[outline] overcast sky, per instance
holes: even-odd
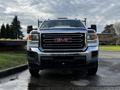
[[[107,24],[115,23],[120,21],[120,0],[0,0],[0,25],[3,23],[11,23],[11,22],[14,17],[14,15],[18,15],[19,18],[21,22],[22,27],[25,28],[26,28],[27,25],[37,25],[37,19],[44,19],[61,17],[78,18],[82,18],[86,17],[88,22],[88,25],[93,24],[97,24],[98,28],[98,32],[104,31],[103,30],[104,26]]]

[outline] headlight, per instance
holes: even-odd
[[[38,41],[39,39],[39,35],[37,34],[29,34],[28,36],[28,40],[31,41]]]
[[[87,37],[87,41],[91,43],[96,43],[97,39],[97,35],[95,31],[94,33],[88,33]]]

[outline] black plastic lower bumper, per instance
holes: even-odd
[[[79,56],[81,55],[62,56],[42,56],[38,57],[38,54],[34,52],[28,52],[28,63],[30,68],[34,68],[45,69],[86,69],[90,68],[95,67],[94,63],[98,61],[97,55],[96,52],[92,54],[92,59],[89,63],[86,61],[86,57],[85,55],[83,56],[84,55]],[[38,58],[40,58],[40,62],[39,60]]]

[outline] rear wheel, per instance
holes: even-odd
[[[93,68],[88,69],[88,75],[96,75],[98,68],[98,61],[94,62],[92,65],[95,67],[90,66]]]

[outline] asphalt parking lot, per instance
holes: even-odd
[[[96,76],[87,76],[81,72],[80,74],[75,74],[69,71],[68,72],[58,71],[50,71],[46,70],[40,71],[40,77],[37,78],[31,77],[28,71],[28,70],[22,72],[2,79],[0,79],[0,90],[120,90],[120,52],[107,52],[101,51],[99,57],[99,68]]]

